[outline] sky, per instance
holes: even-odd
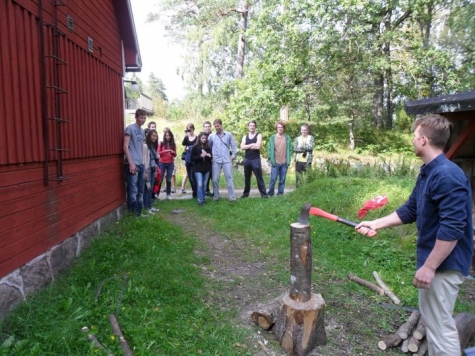
[[[157,3],[161,0],[131,0],[132,9],[135,25],[142,61],[142,71],[136,74],[145,85],[148,80],[149,76],[152,71],[155,76],[161,79],[166,88],[165,93],[170,101],[183,98],[185,91],[185,84],[177,73],[177,69],[183,62],[179,47],[171,44],[165,36],[165,30],[158,21],[151,23],[145,23],[148,13],[158,12]]]

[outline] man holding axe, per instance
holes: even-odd
[[[417,270],[412,284],[419,289],[419,307],[427,328],[429,356],[442,355],[450,356],[461,355],[459,340],[455,322],[452,316],[460,285],[469,272],[473,254],[472,197],[469,181],[462,170],[454,163],[445,157],[444,150],[450,135],[450,121],[439,115],[427,115],[416,119],[412,126],[414,132],[413,143],[415,155],[421,158],[423,163],[413,191],[406,202],[394,212],[384,217],[371,221],[363,221],[354,228],[360,233],[364,234],[388,227],[416,222],[418,231],[417,248]]]

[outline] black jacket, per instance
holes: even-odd
[[[207,156],[205,157],[201,157],[202,152],[202,148],[200,146],[194,145],[192,149],[191,156],[192,161],[194,162],[194,171],[196,172],[200,172],[204,173],[212,171],[211,170],[212,158]],[[211,150],[212,149],[209,148],[205,149],[206,152],[211,154]]]

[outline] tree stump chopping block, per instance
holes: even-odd
[[[292,300],[289,296],[285,296],[275,325],[273,330],[283,349],[294,355],[304,356],[316,346],[322,345],[326,345],[326,334],[324,326],[324,311],[325,303],[321,295],[312,293],[309,301],[301,302]]]
[[[324,345],[326,342],[326,333],[324,327],[324,309],[325,303],[321,295],[313,293],[311,291],[312,253],[311,236],[311,230],[309,224],[296,223],[291,224],[290,247],[290,280],[291,284],[289,294],[283,297],[282,304],[273,331],[282,346],[287,352],[300,356],[304,355],[318,345]]]

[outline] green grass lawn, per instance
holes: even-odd
[[[389,213],[405,201],[414,183],[414,178],[379,178],[321,177],[282,197],[269,199],[240,199],[235,205],[222,198],[219,202],[210,201],[199,209],[194,200],[174,200],[160,203],[160,213],[147,219],[123,218],[114,228],[98,237],[66,273],[46,289],[32,296],[0,324],[0,355],[108,355],[105,351],[93,347],[80,328],[87,327],[114,356],[122,353],[118,338],[112,334],[108,314],[116,314],[120,325],[135,355],[256,355],[249,345],[258,328],[239,327],[234,318],[240,312],[235,308],[222,308],[220,303],[209,297],[210,293],[220,294],[220,283],[209,281],[203,274],[203,269],[212,268],[208,257],[196,253],[197,249],[207,250],[202,241],[193,231],[171,223],[167,217],[172,209],[188,210],[190,221],[226,238],[240,242],[240,258],[246,262],[265,261],[268,267],[265,278],[267,288],[289,285],[289,225],[297,220],[303,203],[307,203],[351,220],[356,220],[357,212],[364,202],[380,194],[388,195],[389,204],[380,210],[368,212],[367,219],[372,219]],[[373,282],[372,271],[378,271],[384,280],[402,300],[403,306],[417,307],[417,291],[411,284],[414,273],[416,231],[414,226],[404,226],[380,231],[373,240],[357,234],[352,228],[317,217],[311,217],[313,261],[312,289],[326,300],[326,315],[349,329],[346,343],[352,346],[350,354],[379,355],[376,344],[380,335],[390,334],[406,315],[401,311],[380,308],[378,304],[391,301],[347,280],[349,272]],[[473,310],[473,299],[461,298],[456,311]],[[328,350],[338,347],[337,333],[329,331]],[[374,344],[371,350],[359,348],[359,344]],[[385,355],[397,354],[397,351],[386,351]]]

